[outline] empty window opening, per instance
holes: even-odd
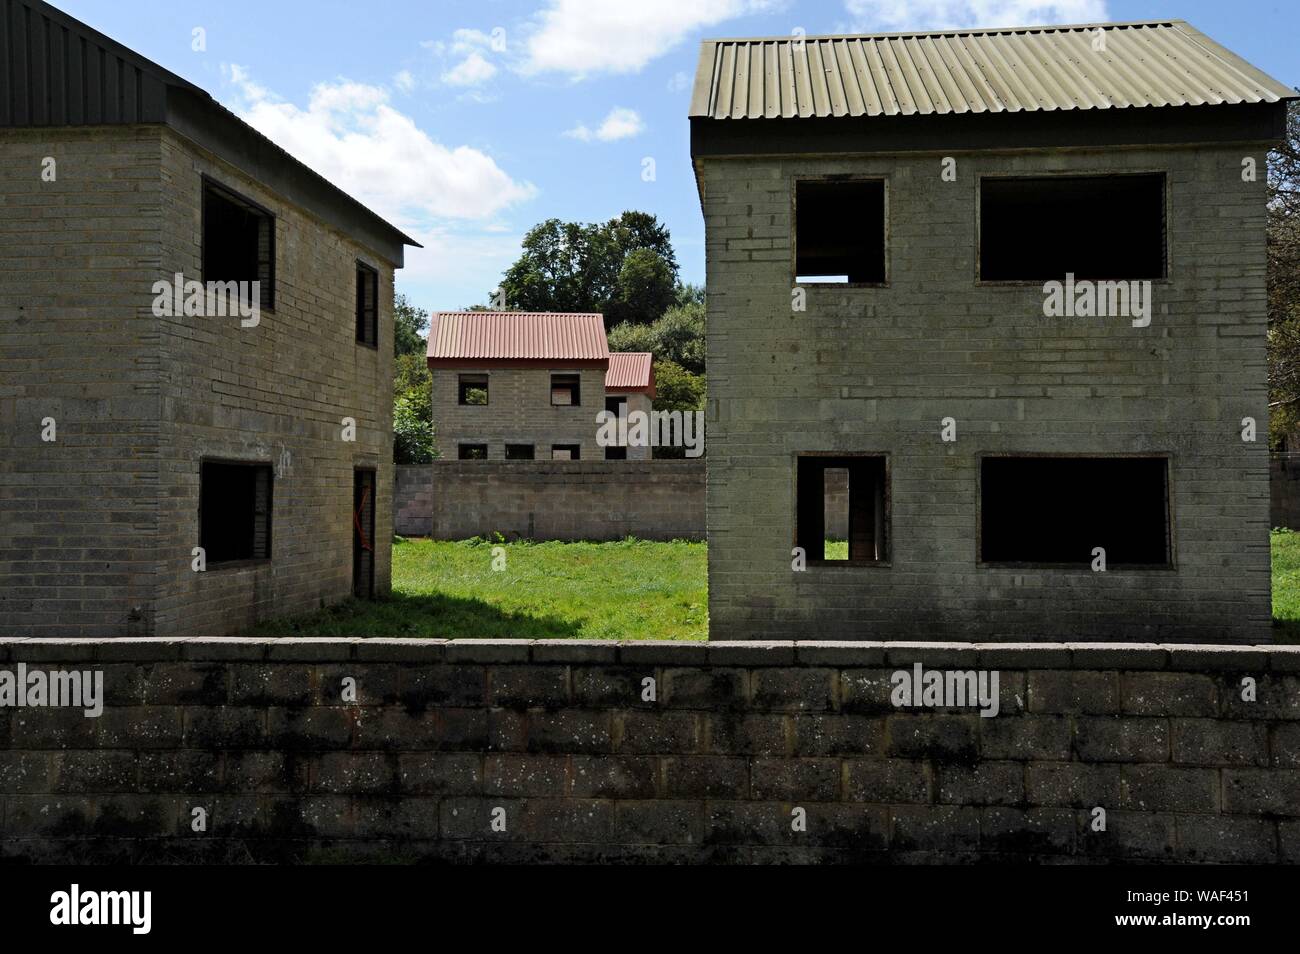
[[[1165,276],[1166,260],[1164,176],[1160,174],[1133,174],[1127,175],[982,178],[980,188],[979,277],[986,281],[1063,281],[1069,272],[1081,280],[1158,279]]]
[[[605,401],[605,410],[617,417],[627,417],[627,396],[606,396]],[[627,446],[618,445],[603,447],[605,460],[627,460]]]
[[[458,459],[463,460],[486,460],[488,455],[488,449],[486,444],[458,444]]]
[[[552,446],[552,460],[573,460],[575,461],[580,459],[580,445],[574,444],[558,444]]]
[[[885,459],[880,456],[808,456],[797,457],[796,486],[796,545],[802,547],[809,564],[833,562],[852,563],[874,563],[887,561],[887,495]]]
[[[359,469],[354,471],[353,518],[353,595],[359,599],[369,599],[374,597],[375,515],[375,500],[376,472],[372,469]]]
[[[358,261],[356,268],[356,305],[355,310],[356,332],[356,341],[372,347],[378,347],[378,271]]]
[[[458,404],[466,406],[486,406],[489,402],[489,396],[488,375],[463,374],[458,376]]]
[[[551,377],[551,404],[557,406],[580,406],[580,374],[554,373]]]
[[[884,180],[796,181],[795,186],[795,277],[801,283],[881,284],[885,281],[885,215]]]
[[[270,465],[205,461],[201,463],[199,504],[200,544],[204,551],[207,565],[236,561],[266,559],[271,557],[272,471]]]
[[[274,217],[269,211],[211,182],[205,181],[202,202],[203,236],[201,257],[204,282],[260,282],[259,307],[269,311],[274,310],[274,280],[275,240]]]
[[[983,457],[980,464],[980,559],[985,562],[1092,566],[1098,546],[1104,550],[1107,569],[1124,565],[1157,566],[1170,565],[1170,525],[1168,491],[1168,462],[1166,458],[1092,457]]]
[[[508,460],[533,460],[535,456],[534,444],[505,444],[505,458]]]

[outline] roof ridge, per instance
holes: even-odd
[[[761,36],[704,38],[701,43],[743,43],[809,41],[818,40],[906,38],[946,36],[971,36],[1034,32],[1072,32],[1102,28],[1163,27],[1189,26],[1188,22],[1180,18],[1127,21],[1102,21],[1090,23],[1062,24],[1039,24],[1020,26],[952,28],[929,30],[912,30],[883,32]]]

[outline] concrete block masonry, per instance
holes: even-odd
[[[193,862],[374,860],[476,862],[858,862],[1057,861],[1298,862],[1300,852],[1300,648],[1072,643],[1005,644],[778,642],[678,643],[492,640],[304,639],[0,640],[0,671],[103,671],[103,715],[88,719],[80,708],[0,706],[0,858],[34,862]],[[927,683],[924,673],[998,673],[996,716],[978,699],[936,695],[952,682]],[[923,688],[911,707],[896,706],[892,697],[905,677]]]

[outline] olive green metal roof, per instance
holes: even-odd
[[[842,117],[1032,111],[1276,102],[1299,95],[1181,20],[849,36],[720,39],[703,41],[689,116],[714,119]]]

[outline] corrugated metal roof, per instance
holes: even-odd
[[[437,312],[431,317],[428,351],[429,361],[463,360],[508,361],[529,360],[609,361],[609,354],[603,317],[600,313],[479,312]]]
[[[1297,96],[1296,91],[1275,80],[1181,20],[854,36],[704,40],[689,116],[717,119],[843,117],[1117,108],[1155,106],[1275,102]],[[1103,29],[1104,50],[1093,49],[1097,28]]]
[[[612,352],[609,356],[609,364],[605,377],[604,385],[606,390],[637,391],[653,391],[654,386],[653,369],[653,354],[648,352],[632,352],[620,353]]]

